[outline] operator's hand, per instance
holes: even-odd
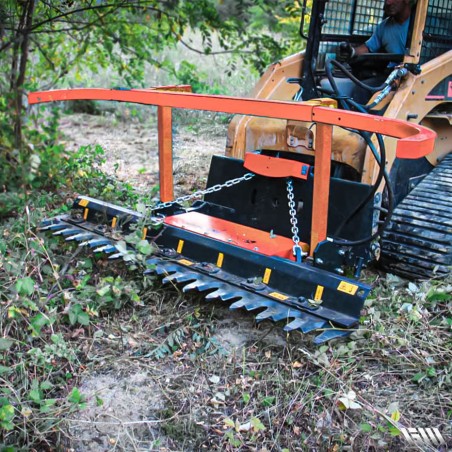
[[[337,46],[336,51],[336,57],[337,61],[342,62],[347,62],[354,57],[355,53],[355,49],[353,48],[349,42],[342,42]]]

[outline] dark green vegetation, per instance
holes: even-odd
[[[62,108],[37,109],[27,115],[21,94],[29,90],[90,84],[94,73],[109,80],[101,85],[147,86],[146,73],[153,64],[166,72],[162,79],[191,84],[200,92],[225,92],[230,89],[225,79],[219,80],[202,71],[187,50],[187,59],[169,60],[161,50],[168,46],[186,47],[181,36],[188,27],[201,30],[200,51],[230,53],[232,61],[225,70],[233,73],[241,55],[260,68],[289,47],[259,29],[265,25],[280,26],[277,19],[268,16],[270,2],[179,2],[37,2],[29,1],[1,1],[0,54],[1,69],[0,128],[0,445],[7,450],[77,447],[88,451],[98,439],[99,449],[186,450],[246,450],[255,449],[280,450],[342,450],[349,445],[355,450],[403,450],[406,444],[399,434],[399,427],[438,427],[447,438],[446,425],[451,416],[451,281],[432,281],[416,284],[372,273],[367,276],[376,287],[364,310],[360,329],[347,341],[315,348],[308,337],[294,334],[286,338],[280,328],[265,323],[257,328],[245,313],[230,314],[225,306],[205,304],[195,297],[185,297],[175,288],[163,290],[157,280],[142,278],[141,268],[130,268],[64,244],[60,238],[39,235],[36,228],[43,216],[67,209],[66,205],[76,192],[127,205],[148,202],[129,185],[98,169],[106,156],[100,147],[81,148],[77,153],[65,152],[58,129]],[[116,409],[104,387],[90,387],[90,381],[107,381],[124,392],[124,399],[139,416],[131,417],[123,405]],[[210,44],[213,31],[221,32],[223,51]],[[194,134],[203,125],[183,117]],[[142,258],[152,251],[144,243],[140,248]],[[111,406],[110,416],[101,410]],[[293,11],[288,7],[285,22]],[[140,396],[132,398],[134,388]]]
[[[157,1],[153,0],[69,1],[50,1],[46,2],[7,0],[0,3],[0,126],[2,133],[0,155],[2,198],[0,202],[0,213],[11,210],[18,200],[3,193],[26,188],[38,188],[49,183],[49,168],[55,168],[63,150],[57,145],[56,112],[51,110],[45,121],[26,114],[25,94],[29,91],[69,86],[85,86],[92,81],[93,75],[110,70],[108,86],[146,87],[146,71],[157,69],[179,83],[191,83],[195,89],[204,91],[207,86],[201,79],[196,67],[189,60],[193,55],[202,54],[206,55],[223,54],[230,56],[225,73],[233,74],[239,59],[246,59],[250,66],[261,70],[271,62],[288,51],[287,39],[274,37],[264,25],[270,25],[275,32],[280,28],[273,12],[287,18],[296,13],[293,2],[277,2],[270,0],[241,2],[237,1],[218,2],[211,0],[192,2],[177,0]],[[178,44],[189,57],[185,60],[181,58],[177,67],[161,53],[163,49],[173,48]],[[187,30],[196,30],[201,38],[195,44],[186,34]],[[222,91],[219,85],[209,89],[214,92]],[[214,49],[214,36],[218,37],[218,43]],[[290,32],[292,27],[284,27]]]

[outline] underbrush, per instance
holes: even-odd
[[[30,202],[16,218],[5,221],[0,227],[0,290],[1,310],[0,419],[2,430],[1,443],[12,450],[22,447],[41,450],[59,445],[77,444],[81,418],[93,408],[104,414],[104,393],[85,393],[85,381],[92,375],[123,375],[129,380],[139,368],[145,374],[146,385],[154,384],[163,395],[164,404],[149,408],[151,420],[135,420],[128,423],[118,418],[99,421],[99,416],[85,420],[87,425],[107,424],[125,435],[107,436],[106,449],[118,446],[128,450],[145,445],[150,451],[164,446],[171,450],[247,450],[257,448],[272,450],[398,450],[407,448],[406,440],[400,433],[401,427],[438,427],[445,439],[450,436],[451,398],[451,304],[452,280],[411,283],[389,275],[383,277],[369,273],[374,289],[363,310],[360,328],[347,340],[316,347],[312,345],[310,337],[299,334],[284,335],[279,325],[264,323],[256,327],[245,313],[230,314],[225,307],[203,303],[199,297],[187,297],[175,287],[163,290],[159,282],[127,267],[63,244],[61,239],[47,235],[46,239],[35,231],[44,211]],[[104,196],[124,190],[108,177],[89,173],[95,166],[91,160],[86,167],[79,159],[73,185],[82,182],[91,194]],[[239,347],[233,347],[225,338],[226,332],[245,337]],[[152,441],[138,430],[136,426],[152,424]]]

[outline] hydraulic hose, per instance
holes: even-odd
[[[391,85],[393,81],[400,79],[405,76],[409,71],[405,68],[400,68],[393,71],[385,82],[387,86],[383,88],[381,92],[375,99],[371,104],[365,106],[365,110],[370,110],[379,104],[390,92],[392,88]]]
[[[339,231],[355,215],[374,195],[380,185],[382,178],[384,178],[386,187],[388,194],[388,210],[384,222],[380,225],[375,233],[368,237],[358,240],[353,241],[330,238],[333,243],[340,246],[359,246],[370,242],[376,239],[388,225],[391,219],[394,206],[394,195],[388,174],[385,168],[386,154],[383,140],[380,134],[376,134],[380,149],[380,155],[379,157],[374,146],[369,146],[379,166],[380,170],[376,181],[368,195],[357,207],[345,222],[338,227]],[[361,112],[366,113],[368,112],[362,106],[351,99],[346,100]],[[370,140],[368,134],[361,134],[369,144]]]
[[[384,142],[380,134],[377,134],[377,138],[380,150],[380,156],[379,156],[375,147],[370,138],[370,134],[361,131],[353,130],[355,132],[360,134],[364,138],[379,166],[379,172],[376,180],[367,196],[363,199],[355,209],[349,216],[349,217],[342,221],[336,229],[334,234],[338,236],[343,228],[374,196],[379,187],[384,176],[384,166],[380,163],[386,161],[386,154]],[[362,106],[351,99],[346,100],[361,112]]]
[[[336,60],[332,59],[333,60],[329,60],[332,65],[338,68],[342,72],[351,80],[357,85],[364,89],[365,89],[373,93],[380,91],[385,88],[388,84],[388,79],[381,85],[377,87],[373,87],[364,83],[357,78],[342,64]],[[326,70],[328,74],[328,68],[331,74],[331,68],[329,68],[329,65],[326,65]],[[331,84],[331,79],[330,82]]]
[[[380,134],[376,134],[380,149],[380,157],[368,134],[361,131],[357,131],[365,140],[369,147],[380,168],[376,181],[371,190],[364,200],[358,205],[349,217],[338,226],[336,233],[340,232],[343,227],[360,211],[375,194],[383,178],[384,178],[388,192],[388,211],[384,222],[379,227],[375,233],[368,237],[359,240],[353,241],[329,238],[334,244],[341,246],[357,246],[365,244],[372,241],[379,236],[389,223],[392,215],[394,200],[394,196],[388,175],[385,169],[386,154],[383,140]],[[362,113],[368,113],[364,106],[349,98],[341,96],[329,65],[326,65],[326,73],[337,99],[345,110],[350,110],[350,105]]]
[[[384,221],[378,228],[376,232],[370,236],[359,240],[352,241],[336,239],[332,238],[328,238],[333,243],[340,246],[357,246],[365,244],[370,242],[374,240],[379,237],[388,224],[391,219],[394,206],[394,194],[390,183],[389,176],[386,170],[383,172],[387,190],[388,192],[388,211],[386,217]]]

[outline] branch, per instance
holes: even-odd
[[[199,54],[206,55],[206,52],[195,48],[186,43],[183,39],[179,39],[179,42],[183,45],[190,50]],[[209,52],[208,55],[230,54],[237,52],[237,48],[236,48],[231,50],[215,51]],[[251,51],[244,50],[240,53],[247,54],[252,54],[255,52]]]
[[[47,54],[37,40],[33,38],[31,38],[31,40],[41,53],[46,61],[47,61],[50,67],[54,70],[55,68],[55,66],[53,62],[48,56]]]
[[[20,34],[29,33],[37,33],[36,29],[51,22],[55,22],[62,18],[86,11],[89,11],[105,9],[114,9],[106,14],[107,15],[112,14],[120,8],[135,8],[148,5],[149,0],[145,0],[133,2],[124,0],[123,2],[118,3],[104,4],[79,8],[63,13],[58,14],[52,17],[31,25],[31,27],[21,30]],[[19,39],[19,32],[14,38],[4,44],[0,48],[0,52],[8,49],[13,43]],[[165,15],[171,17],[169,14],[164,11],[157,8],[147,6],[148,9]],[[59,31],[65,32],[69,29],[57,30]],[[49,31],[41,31],[45,33]]]

